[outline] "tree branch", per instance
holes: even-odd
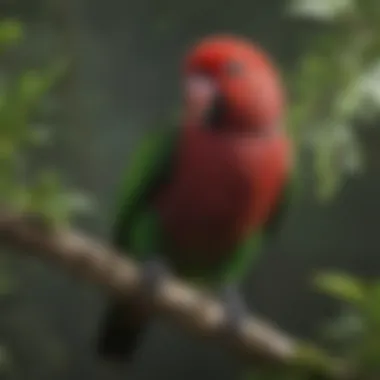
[[[294,365],[299,363],[304,352],[312,353],[309,362],[303,364],[316,367],[312,371],[319,372],[325,379],[341,379],[345,378],[333,361],[317,349],[306,345],[290,337],[269,324],[255,317],[249,317],[242,324],[239,333],[232,339],[223,332],[223,323],[226,316],[222,304],[202,291],[168,275],[162,282],[150,303],[153,309],[188,330],[202,337],[213,338],[233,349],[242,357],[251,361],[280,365]],[[83,279],[96,283],[111,293],[120,297],[126,297],[139,294],[143,297],[141,286],[141,271],[136,263],[108,246],[77,232],[66,230],[54,230],[32,222],[30,219],[13,214],[0,213],[0,241],[5,244],[25,251],[48,261],[52,262]]]

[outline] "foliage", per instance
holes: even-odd
[[[88,211],[92,206],[87,197],[79,192],[67,189],[58,173],[47,168],[35,170],[32,157],[36,150],[42,151],[51,141],[48,127],[44,125],[38,117],[40,105],[59,82],[67,68],[67,62],[62,59],[45,68],[37,69],[20,69],[7,67],[7,58],[13,55],[25,40],[27,34],[22,24],[14,19],[0,22],[0,61],[0,208],[10,208],[15,211],[41,215],[49,223],[62,225],[68,223],[71,216],[80,211]],[[1,316],[2,338],[12,335],[9,343],[0,348],[0,375],[11,379],[19,377],[29,367],[36,367],[44,362],[44,368],[37,371],[42,379],[47,373],[49,378],[56,377],[58,370],[61,374],[67,355],[67,350],[60,336],[49,323],[44,311],[25,301],[15,308],[8,306]],[[11,302],[19,291],[23,291],[18,277],[14,272],[15,259],[2,250],[0,256],[0,303]],[[23,352],[26,348],[30,353],[27,357],[23,357]],[[33,265],[29,265],[29,270],[34,271]]]
[[[322,26],[323,33],[316,34],[314,41],[310,41],[310,50],[304,54],[289,81],[292,98],[289,122],[295,139],[300,147],[308,147],[313,154],[314,169],[318,182],[317,193],[321,199],[330,199],[341,188],[348,175],[356,175],[363,166],[364,152],[357,139],[357,133],[361,125],[375,124],[380,115],[379,71],[380,67],[379,53],[380,49],[380,6],[378,0],[291,0],[288,9],[290,15]],[[338,317],[333,319],[322,331],[322,338],[332,354],[339,357],[363,380],[380,377],[380,280],[365,280],[343,273],[327,273],[319,275],[315,278],[315,286],[322,292],[336,299],[341,305],[341,311]],[[299,373],[297,369],[290,377],[294,379],[308,379],[311,373]],[[289,373],[276,373],[270,379],[288,379]]]
[[[341,305],[341,314],[322,328],[323,341],[329,349],[330,356],[316,350],[312,347],[303,346],[299,347],[299,359],[288,371],[284,371],[268,368],[263,371],[252,370],[248,372],[247,379],[258,378],[268,380],[312,380],[313,369],[319,367],[328,374],[328,369],[332,367],[332,358],[339,358],[339,362],[351,373],[355,373],[356,377],[362,380],[371,380],[380,377],[380,364],[379,360],[380,346],[380,281],[360,279],[345,273],[326,273],[315,276],[314,282],[317,289],[321,292],[337,300]]]
[[[28,70],[20,73],[14,77],[10,76],[5,77],[3,85],[0,89],[0,204],[28,213],[39,213],[54,223],[66,224],[74,211],[88,211],[91,206],[87,198],[78,192],[66,190],[58,175],[50,170],[43,170],[34,174],[33,178],[28,180],[29,161],[31,153],[35,147],[40,149],[49,141],[48,128],[31,125],[31,120],[41,100],[53,87],[66,71],[67,63],[61,60],[47,68],[39,70]],[[0,50],[20,42],[24,35],[22,25],[15,21],[5,21],[0,26]]]
[[[302,57],[296,70],[289,80],[289,86],[292,93],[291,109],[289,124],[292,128],[295,139],[300,143],[306,143],[313,151],[315,173],[318,179],[317,193],[323,199],[329,199],[341,187],[348,175],[357,174],[362,166],[364,155],[356,137],[356,130],[361,121],[374,121],[379,115],[380,100],[379,91],[379,75],[380,61],[378,57],[380,46],[380,9],[377,0],[290,0],[289,12],[292,16],[320,23],[323,27],[324,32],[318,34],[310,43],[310,50]]]
[[[378,378],[380,375],[380,363],[379,359],[380,347],[380,280],[374,280],[360,279],[350,275],[339,273],[329,273],[317,277],[316,282],[319,289],[325,293],[337,299],[342,304],[342,310],[339,317],[328,325],[324,332],[327,340],[337,353],[348,362],[360,374],[362,379]]]

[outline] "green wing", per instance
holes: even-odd
[[[121,189],[116,208],[116,216],[112,232],[112,241],[115,246],[126,249],[130,247],[131,232],[136,221],[148,206],[151,199],[156,193],[159,187],[169,178],[174,160],[177,138],[179,134],[179,129],[172,127],[158,130],[150,132],[145,136],[132,155],[131,160],[122,183]]]

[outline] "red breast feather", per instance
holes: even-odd
[[[194,128],[184,128],[177,164],[171,181],[158,197],[157,206],[163,227],[175,247],[181,251],[191,251],[193,255],[209,255],[216,258],[224,255],[256,229],[264,225],[273,209],[282,190],[288,173],[290,148],[288,139],[281,134],[264,137],[239,137],[233,138]]]

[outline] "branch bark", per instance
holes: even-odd
[[[234,338],[228,337],[223,331],[223,324],[225,317],[224,309],[221,303],[204,292],[173,277],[167,276],[158,288],[152,299],[148,301],[153,309],[193,333],[203,337],[216,339],[235,351],[239,356],[252,362],[268,363],[272,365],[298,365],[304,352],[312,353],[310,363],[302,363],[309,366],[315,366],[312,370],[327,379],[347,379],[336,364],[316,348],[306,345],[282,332],[270,324],[254,316],[249,317],[242,323],[241,328]],[[111,293],[120,297],[128,297],[132,295],[143,295],[141,287],[141,273],[138,264],[106,245],[75,231],[69,230],[53,230],[32,222],[27,218],[14,214],[0,213],[0,242],[26,252],[53,263],[84,280],[88,280],[99,285]]]

